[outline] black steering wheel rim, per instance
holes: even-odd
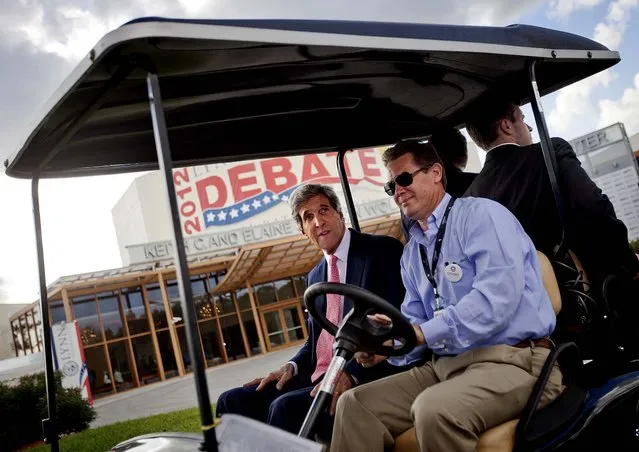
[[[403,316],[399,310],[381,297],[363,288],[350,284],[331,282],[318,282],[308,287],[304,294],[304,303],[310,314],[319,325],[334,337],[338,334],[339,327],[328,320],[325,315],[318,310],[317,303],[321,295],[332,294],[338,294],[350,299],[353,304],[353,311],[348,314],[350,318],[348,321],[361,320],[356,317],[365,317],[366,313],[371,310],[389,317],[392,322],[391,330],[379,335],[379,338],[403,338],[403,344],[398,348],[387,346],[382,346],[376,351],[385,356],[403,356],[416,346],[416,338],[414,330],[409,321]],[[375,335],[371,330],[361,329],[361,334]],[[344,318],[348,315],[344,312]]]

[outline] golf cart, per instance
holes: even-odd
[[[8,176],[31,179],[40,282],[41,308],[46,360],[48,418],[43,421],[44,438],[54,452],[58,450],[53,367],[38,190],[39,179],[110,174],[159,169],[164,177],[165,193],[172,217],[175,265],[200,411],[202,434],[160,433],[133,438],[112,450],[300,450],[320,450],[322,445],[314,441],[314,423],[331,396],[336,376],[357,349],[398,356],[413,348],[416,339],[408,322],[387,302],[360,288],[326,282],[309,287],[303,297],[311,315],[337,339],[336,353],[298,437],[248,419],[229,415],[215,423],[205,378],[202,350],[196,345],[198,330],[173,180],[172,168],[249,159],[335,151],[352,227],[360,229],[344,166],[344,156],[351,149],[391,144],[403,138],[426,137],[441,124],[462,126],[466,112],[485,94],[508,84],[523,103],[531,102],[560,219],[564,217],[551,145],[539,98],[608,68],[619,62],[619,55],[596,42],[571,34],[529,26],[481,27],[363,22],[259,20],[182,20],[146,18],[128,23],[105,36],[78,65],[46,105],[20,149],[4,163]],[[584,450],[596,445],[617,444],[621,450],[638,450],[639,365],[620,351],[623,344],[612,344],[613,363],[596,359],[584,364],[579,352],[579,335],[574,341],[562,341],[554,348],[520,418],[500,428],[494,441],[486,446],[498,450]],[[607,325],[611,318],[604,301],[589,298],[577,258],[570,265],[549,255],[548,290],[558,291],[562,307],[589,305],[588,316],[574,321]],[[340,293],[350,298],[354,306],[339,326],[327,321],[317,300],[327,293]],[[567,388],[556,401],[538,411],[536,407],[553,362],[560,360]],[[377,328],[365,319],[369,312],[385,313],[394,321],[390,329]],[[417,446],[409,431],[396,443],[396,450],[413,450]],[[594,336],[608,334],[609,329],[583,329]],[[381,345],[389,338],[398,339],[396,348]]]

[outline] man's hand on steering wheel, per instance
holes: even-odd
[[[363,352],[356,352],[354,356],[357,363],[359,363],[362,367],[367,368],[372,367],[382,362],[388,358],[387,356],[379,355]],[[370,320],[377,323],[382,326],[390,324],[392,322],[390,318],[382,314],[375,314],[367,316]],[[393,341],[388,341],[384,342],[384,345],[391,346]]]
[[[341,395],[342,394],[353,387],[353,380],[346,371],[342,371],[337,378],[336,384],[333,392],[331,405],[330,410],[330,415],[334,416],[337,403],[338,400]],[[315,396],[319,391],[321,384],[322,383],[318,383],[310,393],[311,397],[315,397]]]
[[[244,387],[252,386],[258,384],[256,391],[260,391],[269,384],[273,382],[277,382],[276,387],[280,391],[284,386],[294,375],[294,370],[293,366],[289,362],[281,368],[269,374],[263,378],[257,378],[250,381],[244,384]]]

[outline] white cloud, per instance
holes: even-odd
[[[592,8],[600,4],[602,0],[551,0],[548,12],[548,16],[555,19],[564,18],[579,10]]]
[[[634,75],[633,86],[625,89],[620,99],[616,101],[608,99],[604,99],[599,102],[599,106],[601,112],[598,127],[604,127],[617,122],[623,122],[627,132],[630,136],[639,132],[639,73]]]
[[[558,135],[567,135],[572,137],[581,133],[585,133],[597,127],[599,112],[592,99],[592,92],[599,88],[608,86],[616,77],[615,73],[611,70],[606,70],[563,89],[557,95],[554,107],[548,117],[549,127],[552,133]],[[595,26],[593,39],[605,45],[612,50],[617,49],[621,43],[630,18],[631,10],[638,5],[639,0],[617,0],[610,3],[606,19]]]

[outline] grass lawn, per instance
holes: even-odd
[[[198,407],[133,420],[120,422],[113,424],[91,429],[65,437],[60,439],[60,448],[61,452],[74,451],[107,451],[118,443],[135,436],[147,433],[166,431],[179,431],[200,432],[200,420]],[[50,445],[42,445],[29,449],[29,452],[49,452]],[[213,413],[215,408],[213,404]]]

